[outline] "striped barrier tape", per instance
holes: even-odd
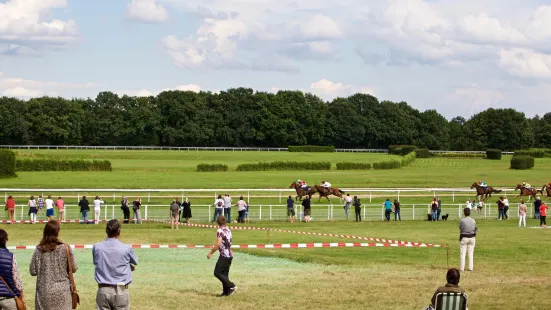
[[[394,240],[359,236],[348,235],[327,233],[297,231],[263,227],[241,226],[227,225],[232,230],[252,230],[269,231],[316,236],[331,237],[360,240],[377,242],[381,243],[402,244],[406,245],[410,244],[414,246],[439,247],[444,247],[441,245],[433,244],[398,240]],[[190,227],[207,228],[218,228],[218,225],[204,224],[183,223],[179,224]],[[65,220],[60,223],[81,223],[81,220]],[[169,223],[169,221],[163,220],[148,220],[151,222]],[[13,222],[16,223],[30,223],[30,221],[24,220]],[[42,224],[47,222],[47,220],[37,220],[36,223]],[[91,220],[89,221],[85,221],[85,223],[92,223],[95,221]],[[100,220],[100,222],[106,222],[106,220]],[[10,221],[2,221],[4,224]]]
[[[327,248],[350,247],[405,247],[426,248],[430,248],[425,244],[416,245],[412,244],[382,243],[340,243],[301,243],[279,244],[272,244],[232,245],[232,249],[287,249],[310,248]],[[132,248],[137,249],[206,249],[213,248],[213,245],[177,245],[173,244],[169,245],[163,245],[151,244],[147,245],[135,244],[131,244]],[[32,250],[36,249],[36,246],[8,246],[7,250]],[[93,245],[70,245],[71,248],[76,249],[92,249]]]

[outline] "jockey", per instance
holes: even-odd
[[[488,185],[487,186],[486,182],[484,182],[480,180],[478,181],[478,185],[484,188],[486,188]]]
[[[522,186],[527,189],[531,189],[531,185],[529,183],[525,182],[524,183],[523,181]]]
[[[307,183],[304,181],[299,179],[297,182],[298,185],[303,189],[308,189]]]
[[[327,189],[329,190],[331,189],[331,185],[330,183],[323,180],[322,182],[322,186]]]

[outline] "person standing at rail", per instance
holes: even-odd
[[[349,193],[348,193],[345,199],[345,203],[344,208],[345,214],[347,221],[349,218],[349,210],[352,204],[352,198]]]
[[[385,209],[385,215],[386,221],[389,221],[390,223],[390,217],[392,210],[392,205],[391,201],[387,198],[383,205]]]
[[[53,220],[54,220],[54,202],[50,194],[47,199],[45,201],[46,210],[46,214],[48,221]]]
[[[134,202],[133,200],[133,220],[135,224],[137,223],[141,224],[142,222],[140,209],[141,203],[141,198],[139,197],[138,196]]]
[[[224,199],[223,197],[224,203],[224,215],[227,221],[227,222],[231,223],[231,215],[232,199],[229,194],[225,194]]]
[[[94,202],[93,200],[94,206],[94,224],[99,224],[101,211],[101,204],[105,203],[104,202],[99,196],[96,196]]]
[[[526,228],[526,219],[527,207],[524,201],[525,200],[521,200],[521,204],[518,209],[519,223],[518,225],[520,229],[522,223],[524,223],[524,227]]]
[[[309,223],[311,219],[311,200],[306,196],[302,203],[304,215],[304,219],[306,223]]]
[[[123,212],[123,216],[124,218],[123,222],[124,224],[128,224],[129,222],[130,214],[129,203],[128,199],[124,196],[122,196],[121,203],[121,208]]]
[[[83,196],[79,203],[80,211],[82,214],[82,223],[86,224],[88,221],[88,214],[90,210],[89,203],[89,202],[86,198],[86,196]]]
[[[5,209],[8,213],[9,223],[11,224],[15,222],[14,220],[15,208],[16,207],[15,202],[12,196],[9,196],[6,202]]]
[[[355,212],[356,222],[361,222],[362,218],[361,217],[361,204],[360,199],[356,196],[354,196],[354,199],[353,204],[355,208]]]
[[[61,196],[59,196],[55,203],[55,205],[58,209],[58,221],[60,221],[65,220],[65,208],[64,201]]]
[[[37,203],[33,196],[31,196],[28,202],[29,210],[28,215],[29,213],[30,218],[30,222],[31,224],[35,224],[37,219],[38,208],[37,207]]]
[[[214,203],[215,208],[213,216],[212,223],[216,222],[216,220],[218,217],[223,215],[224,207],[224,200],[223,200],[221,195],[218,195],[218,197]]]

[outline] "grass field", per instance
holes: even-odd
[[[393,170],[337,171],[334,164],[341,161],[373,162],[388,159],[394,155],[354,153],[300,153],[278,152],[225,152],[203,151],[122,151],[88,150],[17,150],[18,157],[29,158],[88,159],[106,159],[112,161],[113,171],[109,173],[99,172],[20,172],[17,179],[0,180],[0,187],[39,188],[229,188],[286,188],[294,180],[301,178],[313,184],[326,180],[339,187],[357,188],[376,187],[442,187],[467,188],[476,180],[482,179],[492,186],[503,187],[511,187],[525,180],[536,186],[540,186],[550,181],[547,171],[551,168],[551,159],[536,159],[535,169],[524,171],[509,170],[510,157],[506,156],[501,160],[441,158],[418,159],[411,167]],[[234,171],[237,164],[273,160],[321,161],[330,161],[333,165],[333,171],[238,172]],[[198,163],[225,163],[231,168],[229,172],[200,173],[195,171]]]
[[[324,249],[238,250],[230,276],[240,288],[235,296],[221,300],[214,297],[220,290],[219,283],[212,275],[215,260],[206,260],[208,250],[162,249],[148,249],[136,250],[140,261],[131,286],[132,309],[179,309],[191,307],[195,309],[387,309],[419,309],[428,304],[435,289],[445,283],[445,272],[448,267],[446,249],[438,248],[330,248]],[[551,263],[545,258],[551,256],[549,231],[540,229],[517,229],[515,221],[480,221],[475,258],[475,272],[463,273],[460,285],[469,293],[469,309],[547,309],[551,300],[547,290],[551,277],[548,272]],[[458,267],[457,222],[337,223],[254,224],[259,226],[307,231],[339,233],[407,240],[450,245],[449,267]],[[158,244],[213,244],[214,229],[183,228],[179,231],[172,231],[165,225],[159,224],[123,226],[122,239],[125,243]],[[344,241],[342,239],[261,231],[236,231],[234,233],[234,244]],[[75,250],[79,266],[76,277],[82,301],[81,310],[94,308],[95,286],[90,250]],[[90,244],[104,239],[104,225],[90,225],[66,224],[62,226],[61,237],[67,243]],[[4,225],[10,236],[9,245],[26,245],[39,243],[42,225]],[[16,252],[29,302],[34,305],[34,279],[28,274],[28,264],[32,255],[32,250],[18,250]],[[533,220],[529,220],[528,227],[537,225]]]

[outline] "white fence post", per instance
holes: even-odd
[[[384,207],[381,207],[381,220],[384,221]]]
[[[415,218],[415,205],[413,205],[412,215],[413,221]]]
[[[145,220],[148,221],[148,207],[146,204],[145,209]]]
[[[260,205],[259,208],[260,212],[259,210],[259,218],[261,221],[262,217],[262,205]]]
[[[369,194],[370,204],[372,201],[372,193],[370,190]]]
[[[112,219],[115,219],[115,212],[114,209],[115,211],[115,207],[113,204],[112,206]]]
[[[461,218],[461,206],[459,203],[458,208],[458,214],[460,220]]]
[[[105,205],[104,206],[104,220],[107,220],[107,207],[109,206]],[[98,223],[100,220],[100,218],[98,218]]]
[[[270,214],[269,219],[271,222],[272,218],[272,205],[270,205]]]
[[[363,215],[365,221],[366,215],[366,207],[364,204],[363,209]]]

